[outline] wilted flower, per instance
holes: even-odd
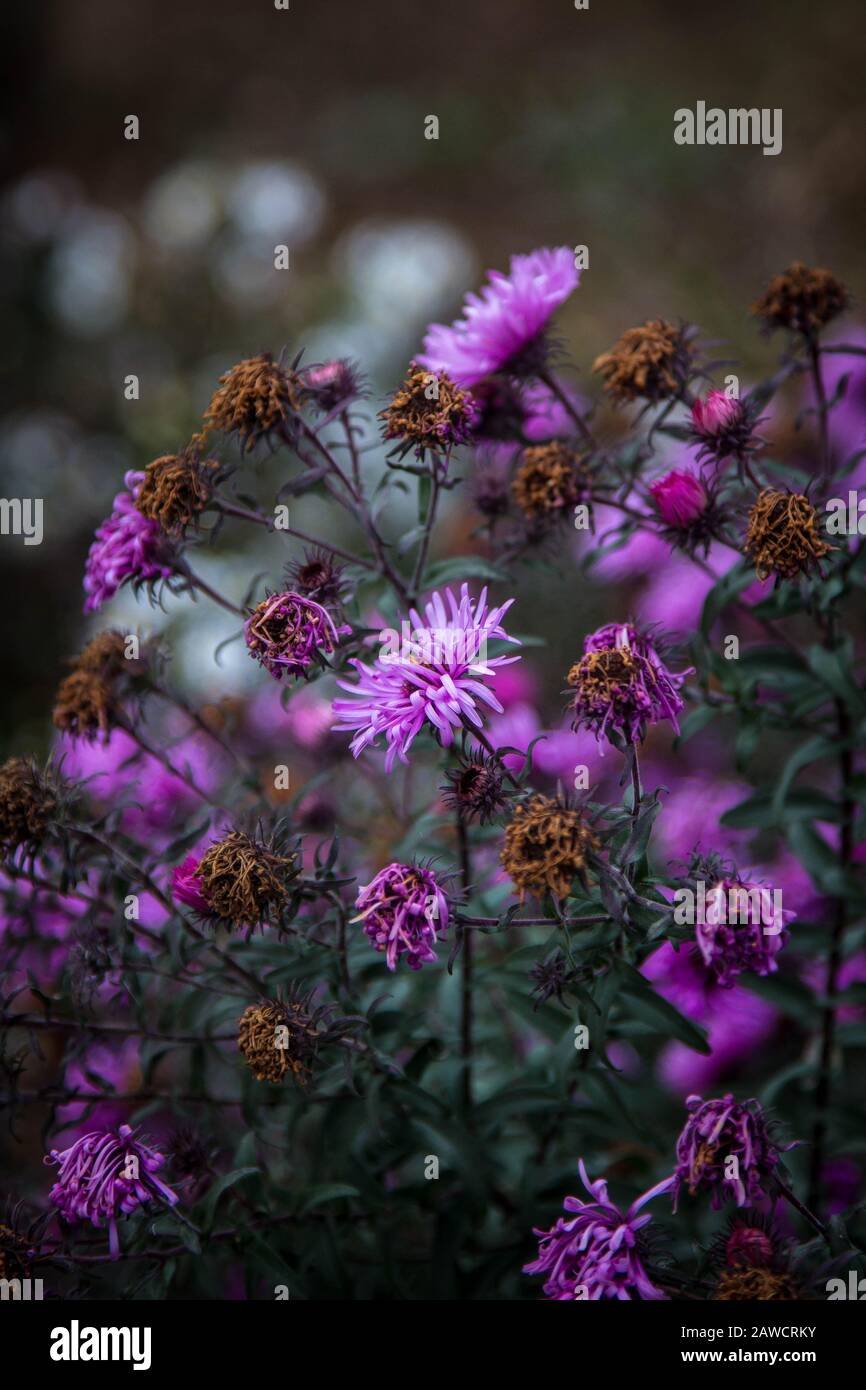
[[[685,1102],[690,1115],[676,1145],[677,1163],[673,1196],[675,1210],[681,1188],[685,1183],[690,1194],[710,1192],[713,1209],[719,1208],[730,1197],[741,1207],[758,1203],[767,1195],[765,1188],[772,1178],[780,1157],[780,1150],[770,1137],[761,1104],[753,1099],[738,1104],[730,1093],[722,1098],[706,1101],[696,1095],[689,1096]]]
[[[88,554],[83,585],[86,595],[85,612],[95,611],[111,598],[124,583],[131,582],[135,587],[161,579],[169,579],[176,571],[177,554],[159,523],[138,511],[137,500],[145,474],[129,470],[125,476],[126,490],[115,497],[111,515],[98,528]]]
[[[573,728],[587,727],[594,730],[598,738],[615,736],[627,743],[643,740],[647,724],[669,719],[678,733],[678,715],[685,705],[678,692],[693,668],[677,674],[668,670],[648,634],[629,624],[606,624],[584,640],[584,656],[568,673],[568,684],[575,688]]]
[[[336,563],[331,552],[316,547],[313,551],[306,551],[303,560],[291,562],[286,568],[285,573],[289,588],[297,592],[305,598],[313,599],[323,605],[340,603],[343,597],[344,587],[342,567]]]
[[[211,914],[236,927],[252,928],[279,915],[288,900],[288,882],[297,875],[297,856],[276,852],[270,845],[254,841],[244,832],[235,830],[210,846],[194,870],[185,868],[184,883],[189,891],[190,877],[198,880],[201,894]]]
[[[59,789],[56,777],[52,770],[42,771],[33,758],[11,757],[0,768],[0,849],[4,856],[20,848],[32,853],[42,841],[58,807]]]
[[[75,670],[62,681],[57,691],[52,717],[56,728],[71,738],[82,738],[93,740],[100,736],[106,742],[120,709],[115,689],[110,681],[89,670]]]
[[[760,493],[749,514],[745,550],[752,557],[758,578],[763,581],[772,573],[783,579],[792,579],[816,566],[820,569],[820,560],[834,548],[820,536],[819,517],[815,508],[805,495],[764,488]]]
[[[704,964],[715,973],[720,985],[729,986],[737,975],[749,970],[763,977],[778,969],[775,957],[789,939],[784,925],[796,917],[796,913],[776,906],[775,892],[771,888],[737,879],[722,879],[707,890],[702,922],[696,924],[696,939]]]
[[[316,1059],[321,1049],[346,1037],[366,1021],[358,1016],[332,1016],[337,1008],[334,1003],[313,1004],[315,988],[304,992],[298,986],[290,985],[285,995],[281,994],[275,999],[264,999],[246,1009],[239,1022],[238,1046],[256,1080],[280,1083],[289,1073],[298,1085],[305,1086],[311,1080]]]
[[[341,406],[346,406],[361,394],[360,376],[355,365],[347,359],[337,359],[309,366],[300,375],[306,395],[324,412],[329,413]]]
[[[590,1181],[582,1158],[578,1164],[581,1180],[592,1201],[568,1195],[562,1205],[569,1216],[559,1217],[551,1230],[534,1229],[534,1234],[540,1238],[538,1259],[524,1266],[524,1273],[547,1275],[543,1290],[549,1301],[619,1299],[663,1300],[668,1296],[652,1283],[644,1267],[639,1246],[639,1234],[652,1219],[649,1213],[639,1214],[644,1206],[655,1197],[669,1190],[674,1180],[670,1177],[657,1184],[635,1200],[624,1214],[609,1198],[606,1180]]]
[[[541,795],[535,795],[529,801],[518,803],[506,830],[500,860],[522,900],[528,891],[540,897],[547,891],[562,899],[568,895],[575,877],[584,879],[591,855],[599,847],[600,841],[581,811]]]
[[[850,299],[847,289],[830,271],[822,268],[811,268],[800,262],[794,262],[783,272],[772,279],[766,291],[752,306],[752,313],[762,319],[767,329],[784,328],[810,337],[848,307]]]
[[[415,970],[437,959],[433,946],[446,934],[450,917],[449,902],[433,870],[424,867],[393,862],[378,873],[368,884],[360,888],[355,905],[359,912],[352,922],[363,922],[365,932],[376,949],[385,952],[388,969],[394,971],[400,958],[405,957],[409,968]]]
[[[353,659],[359,678],[357,685],[339,679],[338,684],[354,698],[333,701],[338,730],[356,730],[350,746],[355,758],[382,733],[387,743],[385,766],[389,772],[397,756],[406,764],[408,749],[424,725],[429,724],[445,747],[452,744],[455,731],[467,723],[477,728],[484,727],[478,709],[479,702],[501,714],[502,706],[481,678],[495,676],[496,669],[520,658],[502,656],[487,658],[485,645],[490,638],[515,642],[500,625],[513,600],[488,611],[486,587],[474,603],[464,583],[458,603],[450,589],[444,591],[448,609],[437,591],[425,606],[426,622],[413,608],[409,615],[414,628],[397,653],[380,655],[372,667]]]
[[[701,515],[708,505],[708,495],[703,482],[693,474],[680,470],[674,469],[650,485],[650,491],[663,521],[669,526],[676,528],[689,528]]]
[[[498,760],[478,751],[461,759],[457,767],[446,772],[448,787],[443,789],[443,798],[467,820],[477,819],[483,824],[494,818],[507,805],[507,799],[503,791],[503,774]]]
[[[449,326],[431,324],[424,339],[424,352],[417,357],[418,364],[434,372],[443,371],[460,386],[471,386],[487,376],[502,370],[518,374],[541,367],[545,357],[543,336],[552,315],[577,287],[579,276],[570,247],[538,249],[526,255],[512,256],[508,276],[496,271],[487,272],[489,282],[479,294],[470,293],[465,298],[464,317]]]
[[[52,1150],[44,1162],[59,1164],[57,1181],[51,1189],[50,1199],[68,1222],[90,1221],[96,1228],[108,1224],[110,1254],[116,1260],[120,1251],[117,1220],[156,1200],[173,1207],[178,1201],[178,1195],[155,1175],[165,1164],[164,1156],[141,1141],[130,1126],[125,1124],[114,1130],[96,1131],[86,1134],[64,1151]]]
[[[468,442],[479,419],[479,410],[470,393],[460,388],[443,372],[435,374],[420,368],[413,361],[403,384],[396,393],[388,407],[378,414],[383,421],[383,435],[386,440],[396,440],[402,446],[401,455],[413,448],[419,458],[427,452],[448,454],[454,447]]]
[[[745,1268],[741,1266],[734,1269],[724,1271],[720,1277],[711,1301],[801,1301],[804,1296],[803,1290],[788,1271],[777,1271],[764,1267]]]
[[[135,506],[142,515],[157,522],[168,535],[182,535],[188,526],[194,523],[210,502],[222,465],[215,459],[201,460],[196,450],[191,448],[174,455],[162,456],[148,464],[135,495]]]
[[[527,448],[523,451],[522,460],[512,483],[512,491],[515,501],[529,519],[551,518],[571,511],[576,503],[589,495],[589,474],[582,457],[560,441],[551,442]]]
[[[303,405],[304,383],[294,368],[287,368],[268,352],[241,361],[219,378],[220,385],[214,394],[204,417],[204,431],[194,442],[198,445],[212,429],[228,434],[237,434],[242,452],[251,451],[257,443],[275,434],[284,437],[296,434],[298,417]]]
[[[653,403],[679,395],[687,381],[691,361],[688,331],[663,320],[648,320],[644,325],[627,330],[612,349],[596,358],[592,369],[603,376],[605,389],[617,402],[630,402],[641,398]]]
[[[340,637],[352,632],[349,626],[337,627],[327,610],[314,600],[297,593],[288,591],[270,595],[255,608],[244,624],[245,641],[250,654],[278,680],[285,675],[302,677],[323,654],[331,655],[336,649]]]

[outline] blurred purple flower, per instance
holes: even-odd
[[[424,964],[436,962],[435,943],[446,934],[449,921],[448,900],[431,868],[392,862],[359,890],[355,905],[359,912],[352,922],[363,922],[365,932],[376,949],[385,952],[388,969],[394,971],[400,958],[404,956],[410,969],[418,971]]]
[[[203,915],[212,914],[212,907],[203,890],[201,882],[196,873],[201,857],[191,853],[172,871],[171,886],[172,897]]]
[[[739,879],[722,879],[707,890],[703,922],[696,924],[697,944],[705,964],[713,972],[721,986],[729,988],[736,976],[744,972],[754,972],[761,977],[773,973],[779,968],[775,957],[789,939],[785,925],[796,917],[796,913],[776,905],[774,890],[761,884]]]
[[[111,598],[124,583],[131,581],[136,584],[169,577],[176,572],[176,551],[157,521],[142,515],[135,506],[135,499],[145,475],[141,472],[128,471],[124,480],[128,491],[119,493],[114,500],[112,513],[97,530],[87,558],[83,586],[87,596],[84,612],[95,611]]]
[[[755,1205],[768,1195],[765,1188],[779,1162],[780,1150],[770,1138],[762,1107],[754,1098],[738,1104],[730,1093],[721,1098],[705,1101],[696,1094],[685,1099],[689,1117],[677,1142],[677,1163],[673,1192],[674,1210],[683,1184],[692,1195],[702,1191],[711,1193],[712,1208],[717,1209],[729,1198],[733,1198],[737,1206]]]
[[[707,491],[700,479],[693,474],[678,469],[674,469],[650,485],[650,490],[664,525],[679,528],[688,528],[706,509],[708,499]]]

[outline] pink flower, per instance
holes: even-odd
[[[666,525],[681,528],[689,527],[705,510],[708,500],[707,492],[701,480],[692,474],[674,469],[650,486],[650,490],[662,519]]]
[[[722,391],[714,389],[709,391],[704,401],[697,399],[692,406],[692,422],[695,432],[703,438],[711,440],[737,426],[742,420],[744,412],[741,402]]]
[[[115,498],[111,515],[98,528],[88,554],[83,585],[86,595],[85,612],[95,611],[111,598],[124,583],[131,582],[136,586],[172,576],[176,571],[176,552],[157,521],[144,516],[134,505],[144,473],[131,471],[126,473],[124,480],[128,491],[119,493]]]
[[[377,950],[385,952],[388,970],[395,971],[399,957],[405,956],[409,969],[418,970],[426,963],[434,963],[437,958],[434,948],[440,933],[444,937],[449,921],[448,901],[432,869],[394,862],[379,872],[370,883],[360,888],[356,902],[359,914],[353,921],[363,921],[365,933]]]
[[[190,854],[173,870],[171,884],[172,895],[176,900],[185,904],[202,914],[210,914],[213,910],[203,891],[201,883],[196,874],[200,861],[195,855]]]

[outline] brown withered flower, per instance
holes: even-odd
[[[416,455],[421,458],[425,452],[446,453],[455,446],[469,441],[479,417],[478,408],[471,394],[458,386],[443,372],[436,374],[423,369],[412,362],[405,380],[387,407],[378,414],[383,423],[383,438],[399,441],[401,456],[414,448]]]
[[[785,579],[792,579],[816,566],[820,569],[820,560],[834,548],[820,534],[818,512],[805,495],[764,488],[759,494],[749,513],[745,550],[753,560],[759,581],[773,574]]]
[[[523,451],[521,464],[511,484],[512,496],[528,519],[551,518],[569,511],[582,499],[588,496],[589,475],[584,459],[562,442],[554,440],[548,443],[529,447]]]
[[[219,461],[212,458],[202,460],[195,449],[189,448],[178,453],[162,456],[148,464],[135,498],[135,506],[143,515],[156,521],[168,535],[181,536],[208,506],[221,470]]]
[[[768,330],[783,328],[811,337],[848,307],[850,299],[847,289],[830,270],[810,267],[799,261],[793,263],[783,272],[773,277],[766,291],[752,306],[752,313],[761,319]]]
[[[590,856],[599,846],[599,839],[581,812],[543,795],[535,795],[529,801],[518,804],[505,832],[505,842],[499,859],[513,882],[522,902],[527,892],[539,897],[548,891],[561,899],[567,896],[575,876],[584,880]]]
[[[122,675],[133,674],[140,669],[140,659],[127,656],[127,645],[130,635],[115,629],[106,629],[96,635],[70,663],[74,670],[96,674],[108,680]]]
[[[332,1003],[314,1005],[315,987],[305,993],[297,985],[292,984],[275,999],[263,999],[247,1008],[239,1021],[238,1046],[256,1080],[279,1084],[289,1075],[297,1085],[306,1086],[312,1078],[317,1056],[322,1048],[341,1041],[366,1024],[361,1016],[332,1016],[337,1006]]]
[[[710,1301],[798,1301],[804,1299],[804,1293],[788,1272],[777,1272],[765,1267],[740,1265],[722,1273]]]
[[[86,670],[75,670],[63,680],[57,690],[52,718],[56,729],[74,738],[80,737],[92,742],[100,736],[106,741],[120,711],[120,706],[110,682],[96,673]]]
[[[196,445],[212,430],[238,435],[242,452],[251,451],[259,441],[278,431],[294,433],[297,417],[304,402],[304,384],[298,373],[274,360],[271,353],[263,353],[238,363],[219,379],[220,383],[204,416],[204,433],[195,440]]]
[[[661,319],[655,319],[626,331],[612,349],[596,358],[592,369],[604,376],[604,390],[617,402],[625,403],[643,399],[653,403],[679,395],[687,380],[691,361],[688,331]]]
[[[215,915],[236,927],[253,928],[261,923],[278,917],[288,898],[288,882],[297,875],[296,856],[277,853],[267,845],[254,841],[245,832],[234,830],[206,850],[195,871],[203,892]]]
[[[476,819],[482,824],[489,822],[505,808],[507,800],[503,790],[503,776],[501,768],[497,760],[483,753],[473,753],[471,757],[462,758],[458,766],[445,772],[448,786],[441,788],[445,802],[461,812],[466,821]]]
[[[55,777],[51,771],[42,771],[33,759],[18,756],[9,758],[0,768],[0,849],[5,855],[21,847],[34,851],[42,841],[57,809],[59,800],[59,788]]]

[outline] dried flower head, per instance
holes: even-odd
[[[678,715],[684,703],[678,692],[692,668],[677,674],[668,670],[648,633],[639,631],[630,624],[606,624],[584,640],[584,657],[568,671],[567,682],[574,690],[574,728],[587,727],[593,729],[597,737],[616,742],[638,742],[643,739],[647,724],[669,719],[678,732]]]
[[[802,1301],[804,1292],[788,1272],[778,1272],[765,1267],[738,1267],[722,1272],[711,1301]]]
[[[14,1202],[9,1198],[0,1212],[0,1281],[31,1278],[34,1265],[39,1260],[46,1227],[52,1219],[52,1213],[44,1211],[36,1214],[22,1202]]]
[[[629,402],[639,399],[656,402],[679,395],[687,380],[691,361],[688,330],[658,318],[626,331],[612,349],[595,360],[593,369],[604,377],[604,388],[617,402]]]
[[[456,768],[446,771],[448,786],[442,788],[444,800],[462,815],[467,821],[476,819],[483,825],[497,816],[507,804],[507,798],[503,791],[503,774],[498,760],[482,752],[475,752],[470,756],[463,757]]]
[[[459,387],[443,372],[435,374],[419,367],[413,362],[403,383],[387,407],[378,413],[383,422],[383,438],[399,442],[401,456],[413,448],[420,459],[427,451],[447,454],[453,447],[468,442],[479,417],[478,407],[468,391]]]
[[[335,651],[340,637],[351,632],[351,628],[345,625],[338,628],[325,608],[309,597],[290,591],[270,595],[254,609],[244,626],[245,639],[249,653],[279,681],[284,675],[303,676],[316,661],[321,662],[323,654],[330,655]]]
[[[57,809],[59,800],[59,789],[53,770],[42,771],[32,758],[11,757],[0,768],[0,849],[4,857],[20,848],[32,853],[43,840]]]
[[[219,461],[211,458],[202,461],[193,447],[176,454],[159,457],[147,465],[135,499],[136,508],[144,516],[157,522],[168,535],[181,536],[208,506],[221,470]]]
[[[759,494],[749,513],[745,550],[753,560],[758,578],[763,581],[772,573],[783,579],[792,579],[816,566],[820,569],[820,560],[834,548],[820,534],[818,512],[805,495],[765,488]]]
[[[690,1095],[685,1102],[690,1116],[677,1141],[677,1162],[673,1192],[675,1210],[681,1186],[686,1185],[690,1194],[710,1192],[713,1209],[719,1209],[727,1198],[733,1198],[737,1206],[755,1205],[767,1195],[767,1187],[780,1160],[780,1149],[770,1136],[761,1104],[754,1098],[738,1104],[730,1093],[719,1099],[704,1101],[700,1096]]]
[[[785,328],[808,337],[813,335],[848,307],[850,299],[847,289],[828,269],[807,267],[803,262],[794,262],[783,272],[772,279],[766,291],[752,306],[753,314],[762,319],[767,329]]]
[[[436,962],[435,943],[447,932],[450,916],[448,900],[436,875],[430,867],[392,862],[360,889],[355,904],[359,914],[351,921],[363,923],[365,933],[376,949],[385,952],[388,969],[394,971],[400,958],[404,956],[410,969],[418,971],[424,964]]]
[[[308,1008],[309,1001],[296,997],[288,1000],[265,1000],[246,1009],[239,1022],[238,1046],[256,1080],[280,1083],[288,1073],[298,1085],[306,1085],[312,1074],[312,1063],[317,1049],[317,1030],[312,1014]]]
[[[589,495],[589,474],[584,459],[562,442],[554,440],[548,443],[526,448],[523,452],[521,463],[511,485],[514,498],[526,517],[533,519],[560,515],[571,510],[575,504]]]
[[[57,690],[52,718],[56,728],[74,738],[82,738],[93,741],[100,736],[106,742],[120,712],[120,705],[111,681],[90,670],[79,669],[64,678]]]
[[[212,430],[237,435],[243,452],[251,451],[256,444],[276,433],[293,435],[304,398],[304,382],[294,369],[285,367],[268,352],[241,361],[224,374],[204,416],[204,436]]]
[[[296,856],[277,853],[268,845],[252,840],[245,832],[234,830],[221,840],[211,845],[202,857],[195,872],[203,895],[213,914],[236,927],[253,928],[263,922],[277,918],[288,900],[288,882],[298,874]]]
[[[336,563],[332,553],[318,547],[311,551],[306,551],[303,560],[291,562],[286,568],[285,573],[288,587],[306,598],[311,598],[323,605],[339,604],[343,599],[345,587],[342,567]]]
[[[575,877],[584,881],[593,854],[601,842],[581,811],[566,806],[560,801],[536,794],[529,801],[518,803],[506,830],[500,861],[513,882],[521,900],[528,892],[540,897],[548,891],[561,899],[568,895]]]
[[[116,629],[106,629],[97,634],[70,663],[74,670],[88,672],[109,680],[129,672],[138,667],[139,662],[126,658],[128,635]]]

